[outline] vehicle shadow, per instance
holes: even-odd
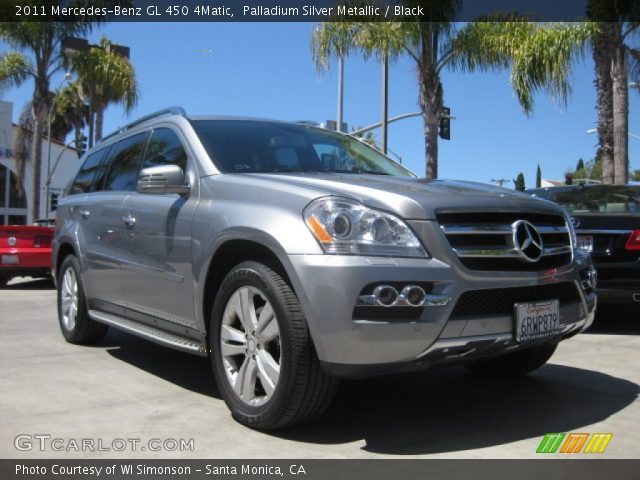
[[[436,367],[424,372],[357,381],[342,381],[333,404],[319,421],[298,427],[267,433],[275,437],[301,442],[321,444],[339,444],[365,440],[364,450],[377,453],[404,455],[452,452],[488,447],[542,436],[547,433],[575,431],[604,420],[634,402],[640,392],[640,385],[593,370],[549,364],[526,377],[502,381],[479,378],[461,367]],[[111,356],[188,390],[219,399],[209,360],[169,349],[117,331],[110,331],[102,345]]]
[[[343,382],[334,403],[322,420],[313,424],[271,433],[275,436],[301,442],[332,444],[365,440],[364,450],[376,453],[402,455],[443,453],[483,448],[542,436],[547,433],[573,431],[606,419],[635,401],[640,391],[638,384],[591,370],[549,364],[527,377],[507,381],[488,380],[474,376],[461,367],[441,367],[417,374],[411,374],[361,381]]]
[[[214,379],[211,365],[208,359],[171,349],[111,328],[106,336],[98,346],[106,348],[107,353],[111,356],[183,388],[199,394],[220,398]]]
[[[636,335],[640,334],[640,305],[626,306],[604,306],[602,305],[598,307],[595,321],[592,327],[584,333],[615,335]]]
[[[55,287],[52,280],[44,278],[38,279],[21,279],[17,281],[13,281],[3,287],[0,288],[0,290],[17,290],[21,291],[34,290],[53,290]]]

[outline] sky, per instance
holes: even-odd
[[[110,106],[105,113],[104,134],[138,117],[168,106],[180,105],[190,114],[235,115],[292,121],[307,120],[322,122],[337,117],[337,60],[328,73],[318,73],[312,61],[310,41],[314,23],[122,23],[105,24],[89,36],[90,43],[97,43],[103,34],[118,44],[129,46],[140,89],[140,102],[128,116],[121,106]],[[524,114],[510,86],[508,71],[483,73],[444,72],[442,76],[445,104],[456,118],[452,120],[450,141],[439,140],[439,177],[485,182],[501,178],[511,180],[523,172],[527,187],[535,186],[536,167],[540,165],[543,178],[562,179],[566,170],[575,168],[578,159],[591,160],[596,152],[597,136],[586,132],[597,124],[596,101],[592,58],[588,55],[574,65],[572,94],[565,106],[542,94],[536,95],[533,115]],[[381,121],[381,66],[373,60],[365,61],[355,54],[345,60],[344,119],[350,126],[365,126]],[[422,118],[418,117],[389,124],[389,147],[413,173],[424,176],[424,139]],[[402,56],[389,68],[389,117],[418,111],[418,86],[414,62]],[[5,92],[1,98],[14,102],[14,121],[33,92],[33,82]],[[640,90],[630,90],[629,131],[640,136]],[[640,170],[640,139],[629,138],[630,166]],[[51,89],[57,88],[63,77],[61,73],[53,79]],[[0,42],[0,52],[8,48]]]

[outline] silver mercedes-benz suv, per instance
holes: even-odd
[[[589,258],[575,250],[575,234],[565,212],[551,202],[484,185],[464,182],[425,181],[356,138],[307,125],[249,119],[188,116],[181,108],[170,108],[128,124],[89,151],[58,204],[53,254],[60,326],[66,340],[73,343],[96,342],[110,326],[182,351],[210,357],[219,391],[236,419],[254,428],[271,429],[313,420],[328,407],[339,377],[356,378],[424,368],[437,363],[458,362],[483,375],[524,374],[545,364],[560,341],[590,326],[596,303],[594,271]]]

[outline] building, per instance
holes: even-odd
[[[16,171],[16,167],[12,149],[17,127],[12,121],[13,115],[13,103],[5,101],[0,101],[0,225],[21,224],[31,224],[35,219],[31,217],[31,204],[33,200],[33,171],[30,163],[25,167],[24,184],[24,196],[18,195]],[[49,205],[55,206],[57,196],[68,183],[78,164],[78,157],[75,149],[64,145],[54,140],[51,145],[51,168],[53,172],[50,185],[50,200]],[[41,168],[41,203],[38,218],[50,218],[55,215],[53,211],[46,212],[46,189],[48,152],[46,137],[43,142]],[[54,171],[54,165],[59,157],[60,159]]]

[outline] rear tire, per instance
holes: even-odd
[[[551,358],[556,349],[557,345],[545,344],[538,346],[494,357],[478,360],[464,365],[474,373],[484,376],[493,377],[508,377],[524,375],[541,367]]]
[[[218,388],[234,419],[252,428],[270,430],[312,421],[323,413],[330,404],[338,381],[324,373],[320,366],[299,301],[290,287],[280,275],[265,265],[252,261],[239,264],[224,279],[215,299],[210,320],[210,344],[211,358]]]
[[[75,344],[84,344],[97,342],[108,332],[108,326],[94,321],[89,316],[79,262],[74,255],[68,255],[63,261],[59,270],[59,275],[57,285],[57,296],[58,314],[61,331],[66,341]]]

